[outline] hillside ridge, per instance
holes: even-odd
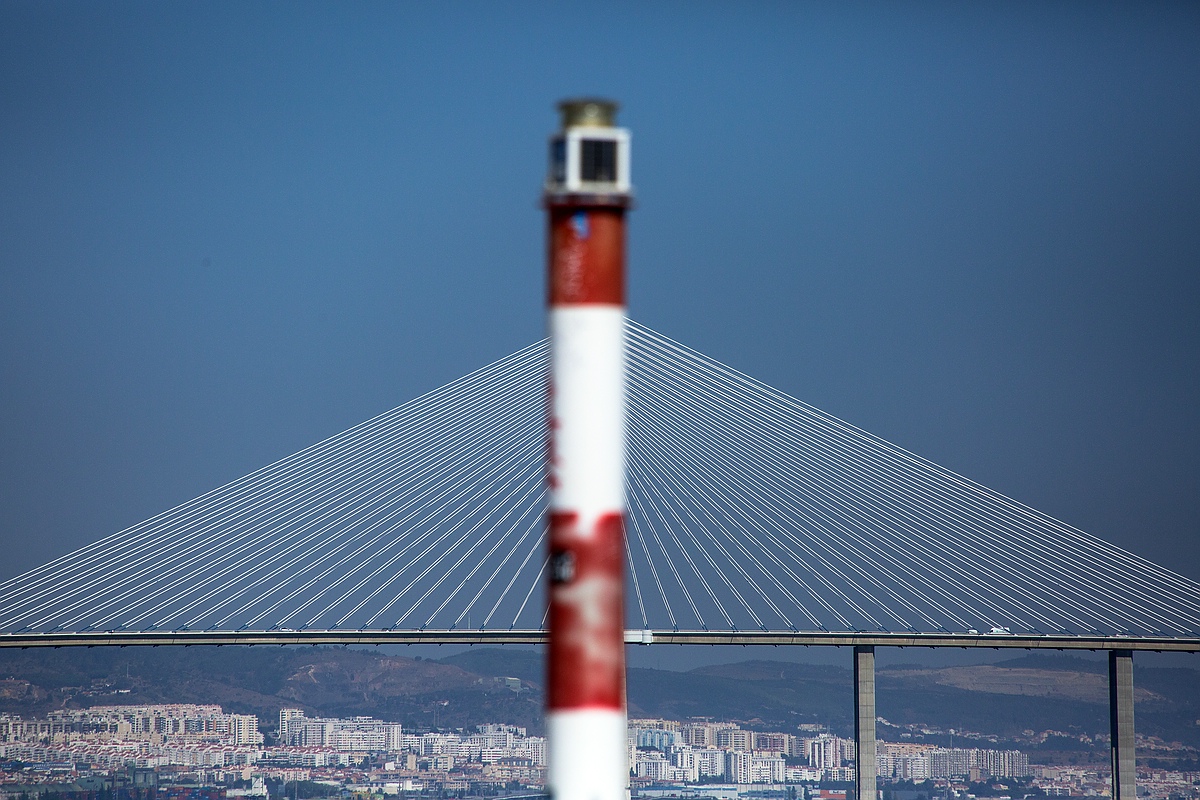
[[[518,648],[475,648],[435,660],[350,648],[200,648],[165,647],[0,652],[0,712],[39,716],[54,708],[171,702],[216,703],[231,711],[258,714],[264,728],[271,729],[281,707],[297,706],[312,714],[335,716],[369,715],[415,727],[460,727],[495,721],[542,730],[543,655]],[[1091,736],[1107,731],[1107,665],[1079,658],[1038,655],[987,665],[940,667],[900,665],[878,669],[877,713],[894,725],[923,725],[1010,736],[1025,730],[1074,731]],[[696,717],[741,720],[756,727],[793,731],[800,723],[818,723],[847,734],[852,730],[851,670],[847,667],[750,658],[738,663],[698,666],[685,672],[635,667],[628,670],[629,715],[681,719]],[[1193,669],[1137,667],[1135,677],[1139,733],[1200,745],[1199,672]]]

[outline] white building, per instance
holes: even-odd
[[[444,755],[460,756],[461,737],[455,734],[428,733],[421,736],[420,754],[425,756],[438,755]]]
[[[688,746],[682,745],[675,749],[671,756],[671,762],[685,777],[681,779],[690,783],[697,783],[700,779],[699,761],[695,749]]]
[[[777,753],[733,750],[726,753],[726,778],[734,783],[744,784],[769,783],[767,784],[785,783],[785,759]]]
[[[308,718],[301,709],[280,709],[280,744],[296,747],[328,748],[341,752],[393,752],[401,750],[403,745],[402,728],[399,723],[390,723],[363,716],[346,719],[322,718]]]
[[[0,741],[74,741],[80,739],[98,741],[141,741],[156,745],[167,743],[215,744],[237,746],[253,746],[262,743],[256,715],[226,714],[219,705],[207,704],[153,704],[147,705],[97,706],[86,709],[69,709],[50,712],[45,720],[22,721],[19,717],[3,716],[0,720]]]
[[[519,755],[528,758],[534,766],[543,767],[547,766],[547,746],[545,737],[528,737],[516,743],[514,750]]]
[[[670,780],[672,765],[661,752],[654,751],[644,753],[640,753],[633,765],[633,772],[637,777],[660,781]]]
[[[695,765],[700,778],[713,778],[726,779],[727,775],[725,752],[715,748],[703,748],[694,750]]]
[[[752,754],[750,768],[751,783],[763,783],[776,784],[785,782],[785,759],[777,753],[764,752],[760,753],[756,752]]]
[[[721,749],[743,751],[749,751],[753,749],[754,743],[754,732],[731,727],[718,730],[716,734],[716,746]]]
[[[751,768],[752,756],[749,751],[741,750],[731,750],[725,752],[726,760],[726,778],[733,783],[748,784],[753,782]]]
[[[822,778],[822,771],[810,766],[803,766],[799,767],[785,767],[785,781],[792,784],[797,783],[814,783],[819,782]]]
[[[854,744],[852,740],[845,739],[827,734],[823,734],[817,737],[805,740],[805,750],[809,765],[819,769],[826,769],[839,767],[854,760]]]

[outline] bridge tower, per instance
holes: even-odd
[[[623,610],[625,471],[624,348],[625,288],[625,215],[631,203],[629,132],[615,126],[616,103],[604,100],[582,99],[561,102],[562,128],[550,139],[550,166],[543,195],[548,215],[548,289],[551,374],[549,391],[550,439],[548,451],[550,575],[548,621],[547,731],[548,749],[547,791],[557,800],[624,800],[628,791]]]

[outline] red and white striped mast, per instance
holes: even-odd
[[[628,781],[626,730],[623,594],[624,562],[625,408],[624,403],[625,215],[631,203],[629,131],[615,127],[616,104],[606,100],[582,99],[561,102],[562,129],[551,138],[550,171],[545,185],[544,204],[548,212],[549,331],[551,344],[550,441],[548,450],[550,579],[549,587],[547,711],[548,755],[547,790],[555,800],[626,800]]]

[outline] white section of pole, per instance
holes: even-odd
[[[551,362],[553,392],[552,411],[554,448],[551,466],[551,508],[555,511],[576,512],[579,534],[589,536],[601,515],[619,512],[624,508],[625,442],[624,415],[624,308],[604,305],[557,306],[550,310]]]
[[[553,800],[625,800],[628,796],[628,777],[627,720],[624,710],[596,709],[551,711],[547,713],[548,756],[547,789]]]

